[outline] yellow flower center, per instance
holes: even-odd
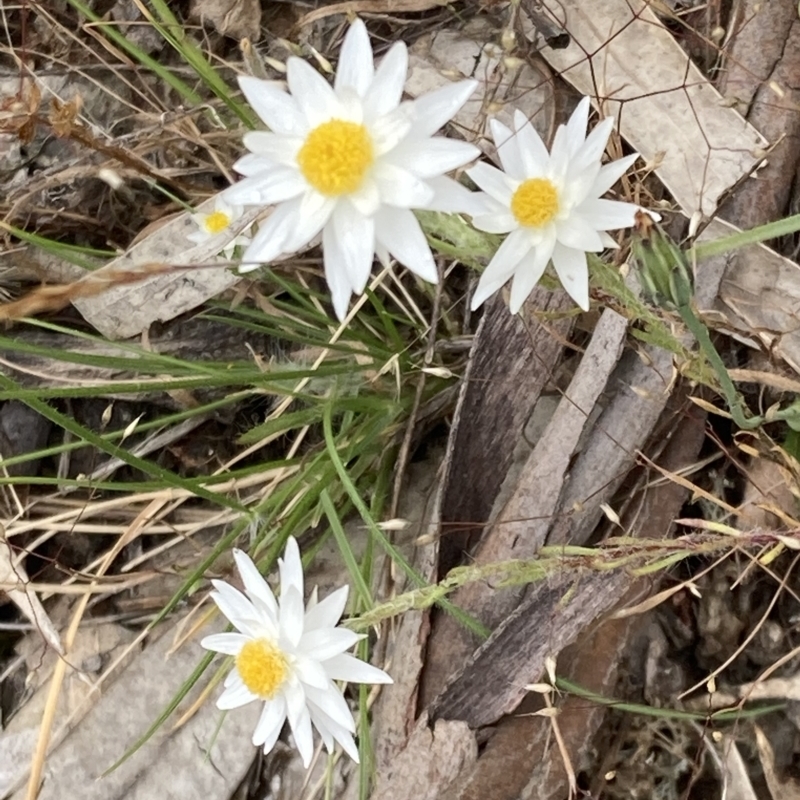
[[[204,223],[205,230],[210,234],[215,235],[221,233],[228,228],[231,222],[229,215],[221,211],[217,210],[207,216]]]
[[[235,665],[244,684],[252,693],[262,699],[271,699],[286,679],[288,672],[288,667],[286,659],[282,651],[274,644],[266,639],[250,640],[242,647],[235,660]]]
[[[328,196],[337,196],[354,192],[359,188],[368,169],[374,161],[373,143],[367,130],[363,125],[337,119],[333,119],[318,126],[309,133],[297,156],[297,161],[304,178],[322,194]]]
[[[533,178],[525,181],[518,187],[511,199],[511,212],[520,224],[527,227],[540,227],[548,223],[556,216],[559,206],[557,189],[550,180],[543,178]]]

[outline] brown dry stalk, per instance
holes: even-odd
[[[38,313],[59,311],[76,299],[95,296],[113,287],[139,282],[151,277],[180,270],[197,269],[198,265],[190,266],[179,266],[160,263],[148,263],[139,266],[134,270],[100,270],[72,283],[40,286],[17,300],[0,304],[0,321],[12,321],[34,316]]]

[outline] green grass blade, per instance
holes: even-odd
[[[418,574],[403,556],[391,543],[376,523],[353,483],[339,455],[333,435],[332,414],[332,407],[329,403],[325,409],[323,420],[324,435],[329,456],[348,495],[375,539],[389,556],[399,566],[415,586],[422,587],[428,585],[422,576]],[[441,600],[438,604],[471,631],[482,638],[487,638],[490,632],[486,627],[447,600]]]
[[[155,19],[149,12],[147,15],[151,24],[161,35],[164,39],[196,73],[211,91],[224,102],[229,109],[244,123],[251,129],[256,127],[257,119],[248,107],[236,101],[230,88],[208,61],[198,46],[187,36],[183,26],[170,10],[168,5],[160,0],[149,0],[152,6],[161,19]]]
[[[349,573],[357,594],[361,601],[368,609],[374,605],[370,590],[363,576],[346,535],[340,519],[336,512],[327,489],[323,489],[320,494],[320,500],[342,556]]]
[[[112,443],[37,398],[26,396],[23,402],[47,419],[85,442],[141,471],[168,486],[182,489],[210,501],[214,504],[247,513],[247,509],[238,502],[223,495],[212,492],[205,488],[200,480],[189,480],[181,478],[174,473],[136,456],[127,450]],[[3,388],[6,397],[12,398],[19,395],[22,390],[8,377],[0,375],[0,384]]]
[[[798,214],[744,231],[738,232],[726,237],[696,244],[688,251],[687,256],[691,262],[694,258],[699,260],[740,248],[790,234],[800,231],[800,214]]]
[[[94,27],[109,39],[179,93],[184,100],[194,106],[203,104],[203,99],[181,79],[157,61],[142,50],[116,29],[113,25],[96,14],[90,7],[79,0],[68,0],[71,6],[86,19],[94,23]]]

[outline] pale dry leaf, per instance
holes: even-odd
[[[18,732],[0,732],[0,797],[5,797],[24,776],[38,736],[38,727],[30,727]]]
[[[55,747],[80,721],[101,696],[102,670],[116,664],[122,667],[131,659],[135,632],[115,623],[105,623],[80,629],[71,644],[66,659],[66,673],[63,688],[56,707],[51,745]],[[7,727],[6,734],[22,734],[32,728],[39,732],[55,670],[65,657],[57,654],[43,642],[38,631],[32,631],[18,642],[15,649],[24,659],[26,693],[22,705],[16,710]],[[36,736],[23,756],[13,782],[12,790],[27,780],[36,744]],[[57,598],[50,615],[59,624],[67,624],[75,603],[71,598]]]
[[[751,782],[748,769],[733,737],[725,737],[717,743],[708,742],[708,737],[704,737],[707,746],[717,764],[723,784],[721,800],[759,800]]]
[[[765,780],[773,800],[800,800],[800,783],[790,777],[785,780],[779,775],[776,769],[774,751],[766,735],[760,727],[756,726],[755,730],[757,747],[763,770]]]
[[[0,590],[5,591],[8,596],[28,618],[48,644],[62,655],[63,651],[59,635],[48,615],[35,593],[28,588],[29,579],[19,557],[14,554],[5,536],[5,532],[0,529]]]
[[[188,241],[187,236],[198,229],[189,212],[181,214],[133,246],[125,253],[91,274],[98,281],[105,273],[132,272],[154,264],[170,264],[184,266],[198,265],[198,269],[182,270],[156,275],[137,282],[111,288],[97,296],[77,299],[73,303],[85,319],[108,339],[124,339],[138,335],[155,322],[164,322],[191,310],[236,284],[242,278],[219,254],[225,245],[264,213],[263,209],[247,210],[225,235],[199,244]],[[216,201],[212,198],[197,207],[196,211],[211,212]]]
[[[751,460],[745,472],[746,480],[742,502],[739,508],[738,526],[743,530],[754,530],[760,528],[770,530],[780,530],[784,524],[781,516],[786,517],[796,513],[796,499],[791,489],[794,481],[790,471],[778,463],[758,457]],[[776,507],[783,512],[779,517],[771,512],[771,507]]]
[[[606,0],[602,3],[587,3],[582,0],[564,0],[544,4],[551,16],[565,21],[571,44],[563,49],[543,48],[540,53],[561,76],[584,94],[603,99],[603,114],[617,116],[619,133],[650,163],[657,164],[656,173],[688,217],[698,210],[707,216],[713,215],[721,196],[762,162],[767,141],[736,111],[729,107],[643,0]]]
[[[453,125],[465,138],[491,153],[495,152],[488,131],[488,119],[492,117],[511,126],[514,109],[519,109],[530,119],[543,138],[549,139],[553,129],[554,119],[554,93],[552,77],[545,62],[536,58],[528,60],[508,57],[496,40],[496,33],[485,19],[474,19],[460,31],[442,30],[417,40],[410,49],[409,70],[406,91],[413,97],[470,76],[478,78],[478,88],[453,119]]]
[[[70,797],[86,800],[149,800],[153,798],[179,797],[188,800],[229,797],[244,776],[256,753],[250,741],[260,710],[260,704],[254,703],[224,716],[209,699],[180,730],[171,732],[165,727],[127,761],[105,777],[101,777],[151,725],[199,663],[204,652],[196,641],[184,645],[176,652],[170,654],[174,640],[165,624],[145,648],[135,653],[127,666],[104,685],[102,693],[94,692],[96,702],[77,725],[66,731],[66,737],[50,753],[44,768],[40,800],[53,800]],[[23,800],[24,790],[13,795],[13,800]]]
[[[800,329],[797,324],[797,309],[800,304],[800,268],[798,264],[778,254],[766,246],[758,244],[736,249],[735,256],[728,254],[725,273],[714,310],[720,312],[729,326],[749,337],[757,338],[769,353],[786,361],[796,372],[800,373]],[[701,237],[701,241],[729,236],[738,232],[737,228],[721,220],[714,220]]]
[[[192,0],[189,13],[191,18],[210,23],[220,34],[238,39],[247,38],[254,40],[260,39],[262,10],[259,0]]]

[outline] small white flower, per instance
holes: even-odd
[[[188,235],[189,241],[199,244],[212,240],[218,236],[220,244],[225,244],[219,249],[228,260],[232,257],[235,247],[239,245],[244,246],[250,245],[251,238],[243,233],[232,237],[230,227],[245,213],[242,206],[229,204],[220,194],[215,199],[214,208],[211,213],[198,212],[191,215],[192,220],[198,225],[199,230]]]
[[[632,226],[638,206],[632,204],[599,198],[613,186],[638,157],[634,154],[602,166],[601,159],[613,125],[613,118],[606,118],[586,136],[590,102],[585,96],[566,125],[559,126],[550,153],[528,119],[519,110],[514,113],[514,133],[495,119],[491,120],[491,129],[503,171],[480,162],[466,172],[485,193],[486,211],[473,217],[474,227],[487,232],[508,234],[481,277],[472,302],[473,311],[513,277],[510,300],[510,312],[517,313],[551,261],[566,291],[583,310],[589,309],[589,288],[586,252],[598,252],[617,245],[605,231]]]
[[[250,152],[233,166],[246,178],[224,192],[228,201],[249,205],[278,205],[264,222],[244,255],[245,270],[298,250],[322,232],[325,273],[337,317],[344,318],[351,294],[363,294],[376,253],[384,264],[389,255],[427,281],[437,282],[437,272],[429,245],[411,208],[470,213],[476,209],[474,194],[444,174],[477,158],[479,149],[465,142],[432,136],[457,112],[478,85],[473,79],[454,83],[409,102],[400,102],[409,65],[406,44],[395,42],[376,70],[366,26],[356,19],[345,36],[333,87],[311,66],[297,56],[287,59],[288,94],[273,83],[247,76],[238,80],[247,100],[271,131],[247,132],[243,142]]]
[[[312,725],[318,730],[328,751],[332,752],[336,740],[354,761],[358,762],[358,750],[351,735],[356,731],[353,717],[335,681],[366,683],[393,683],[384,671],[363,662],[345,652],[364,636],[336,626],[346,606],[348,587],[342,587],[318,603],[316,587],[304,609],[303,574],[298,545],[293,538],[288,538],[283,560],[279,559],[281,587],[278,602],[250,558],[241,550],[234,550],[234,557],[245,588],[246,596],[224,581],[212,581],[215,589],[211,596],[219,608],[238,631],[207,636],[200,642],[206,649],[233,656],[235,665],[225,680],[225,690],[216,703],[220,709],[233,709],[255,701],[264,701],[264,707],[252,738],[254,746],[263,746],[265,754],[273,748],[287,719],[305,768],[309,765],[313,754]]]

